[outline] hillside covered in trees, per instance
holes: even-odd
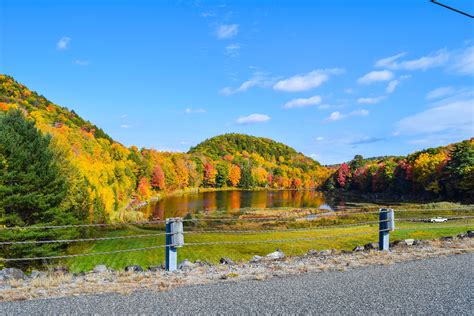
[[[393,157],[394,156],[366,159],[357,154],[350,162],[339,165],[331,177],[326,181],[324,188],[328,190],[336,189],[366,193],[383,193],[423,197],[434,199],[445,199],[470,202],[474,202],[474,138],[442,147],[428,149],[416,152],[407,156]]]
[[[64,194],[61,199],[61,209],[84,215],[90,222],[99,222],[133,220],[138,213],[125,211],[134,205],[157,196],[161,193],[192,188],[220,188],[231,187],[249,189],[258,187],[275,188],[314,189],[320,187],[330,175],[330,171],[311,159],[280,143],[267,139],[235,134],[231,134],[215,137],[200,144],[187,153],[160,152],[152,149],[132,147],[128,148],[115,141],[100,128],[80,117],[73,111],[55,104],[6,75],[0,75],[0,114],[9,122],[21,125],[20,119],[29,122],[45,136],[51,137],[48,141],[40,141],[53,158],[53,163],[58,169],[64,188]],[[9,194],[20,193],[7,191],[13,186],[15,180],[5,176],[15,164],[12,160],[19,159],[6,149],[11,145],[5,143],[8,137],[16,137],[18,142],[29,142],[31,136],[23,135],[15,128],[4,130],[0,138],[0,159],[2,171],[0,175],[0,186]],[[21,211],[13,204],[5,204],[0,201],[0,211],[9,214]],[[3,224],[10,225],[9,216],[2,216]],[[25,146],[25,155],[30,155],[28,146]],[[38,171],[37,177],[44,176]],[[34,189],[31,183],[30,190]]]

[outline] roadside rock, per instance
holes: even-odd
[[[276,260],[285,258],[285,255],[281,250],[277,249],[276,251],[266,255],[265,258],[271,260]]]
[[[367,250],[377,250],[379,248],[379,244],[377,242],[371,242],[373,243],[369,243],[365,245],[364,244],[364,249]]]
[[[65,274],[69,273],[69,271],[68,267],[64,266],[57,266],[59,267],[54,267],[53,269],[53,273],[58,274]]]
[[[421,245],[425,246],[430,244],[431,243],[427,240],[419,240],[415,239],[413,243],[413,245],[417,245],[415,246]]]
[[[235,262],[231,259],[226,257],[222,257],[224,258],[221,258],[219,262],[221,263],[219,264],[231,265],[235,265]]]
[[[152,266],[148,267],[148,271],[151,272],[159,272],[165,270],[165,266],[164,265],[160,265],[158,266]]]
[[[263,257],[256,255],[252,257],[249,261],[249,263],[256,263],[260,262],[263,258]]]
[[[412,239],[405,239],[404,241],[407,246],[412,246],[414,245],[414,241],[416,240]]]
[[[396,240],[391,243],[390,244],[391,247],[400,247],[407,246],[407,244],[405,240]]]
[[[34,279],[39,278],[43,278],[47,276],[47,273],[40,271],[36,270],[32,270],[31,275],[30,273],[30,278]]]
[[[356,252],[360,252],[365,250],[364,246],[361,246],[359,245],[357,246],[351,251]]]
[[[92,272],[95,273],[103,273],[108,271],[108,269],[106,265],[99,265],[95,266]]]
[[[193,269],[196,265],[187,259],[186,259],[182,261],[178,264],[178,269],[181,270],[189,270]]]
[[[468,232],[467,230],[467,236],[470,238],[474,238],[474,231],[473,230],[469,230]]]
[[[135,265],[132,265],[125,267],[125,271],[128,272],[143,272],[143,268],[141,266]]]
[[[307,252],[308,257],[309,256],[315,256],[319,254],[319,252],[317,250],[311,249]]]
[[[452,236],[443,236],[445,237],[441,237],[440,240],[445,241],[453,241],[454,239],[454,237]]]
[[[328,256],[333,254],[334,252],[334,251],[330,249],[325,249],[327,250],[323,250],[318,253],[319,256]]]
[[[6,268],[2,270],[0,270],[0,280],[24,280],[26,277],[22,270],[15,268]]]
[[[211,267],[212,265],[212,264],[206,261],[196,260],[195,263],[195,265],[202,267]]]

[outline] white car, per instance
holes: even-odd
[[[434,217],[436,218],[431,218],[430,221],[432,223],[440,223],[447,222],[448,220],[447,218],[441,217]]]

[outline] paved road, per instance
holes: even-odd
[[[171,313],[184,314],[207,314],[226,313],[239,314],[258,313],[285,314],[289,313],[362,314],[386,313],[391,314],[446,314],[455,315],[474,314],[473,299],[474,263],[474,253],[412,262],[402,263],[390,266],[376,266],[341,272],[308,273],[296,276],[272,279],[265,281],[251,281],[235,283],[222,283],[210,285],[185,287],[162,293],[142,292],[127,296],[113,294],[5,303],[0,305],[0,314],[59,314],[82,313],[95,314],[128,313],[139,314],[146,313],[167,314]]]

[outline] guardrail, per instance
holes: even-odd
[[[195,223],[212,221],[221,223],[232,222],[288,222],[290,219],[277,217],[269,218],[206,218],[194,219],[172,218],[142,222],[99,224],[89,224],[10,227],[0,227],[0,231],[23,230],[84,228],[93,227],[115,227],[125,225],[165,225],[165,232],[120,236],[88,238],[44,240],[1,241],[0,246],[19,245],[36,245],[58,243],[66,244],[84,242],[116,240],[153,238],[163,236],[165,237],[165,244],[145,247],[97,252],[73,254],[68,254],[53,256],[12,258],[0,258],[3,262],[23,261],[46,260],[114,254],[159,249],[164,249],[166,256],[166,269],[172,271],[177,269],[177,262],[178,248],[184,247],[216,245],[231,245],[269,243],[294,243],[304,241],[313,241],[331,238],[336,236],[327,236],[257,240],[225,241],[191,242],[185,242],[185,235],[198,234],[255,234],[297,232],[313,232],[324,229],[334,228],[353,227],[378,224],[378,231],[358,232],[347,234],[338,234],[336,237],[350,237],[378,233],[379,237],[378,245],[380,251],[388,251],[390,246],[390,232],[396,230],[395,222],[411,222],[425,220],[421,218],[395,218],[395,213],[442,211],[474,211],[474,209],[442,209],[395,210],[388,208],[382,208],[377,212],[336,212],[316,215],[307,221],[324,218],[343,217],[358,215],[365,215],[378,216],[378,220],[373,220],[361,222],[326,226],[321,226],[306,228],[269,229],[224,230],[220,229],[204,230],[185,230],[185,223]],[[455,216],[447,219],[472,219],[474,216]],[[422,229],[433,229],[457,227],[444,225],[435,227],[427,227]]]

